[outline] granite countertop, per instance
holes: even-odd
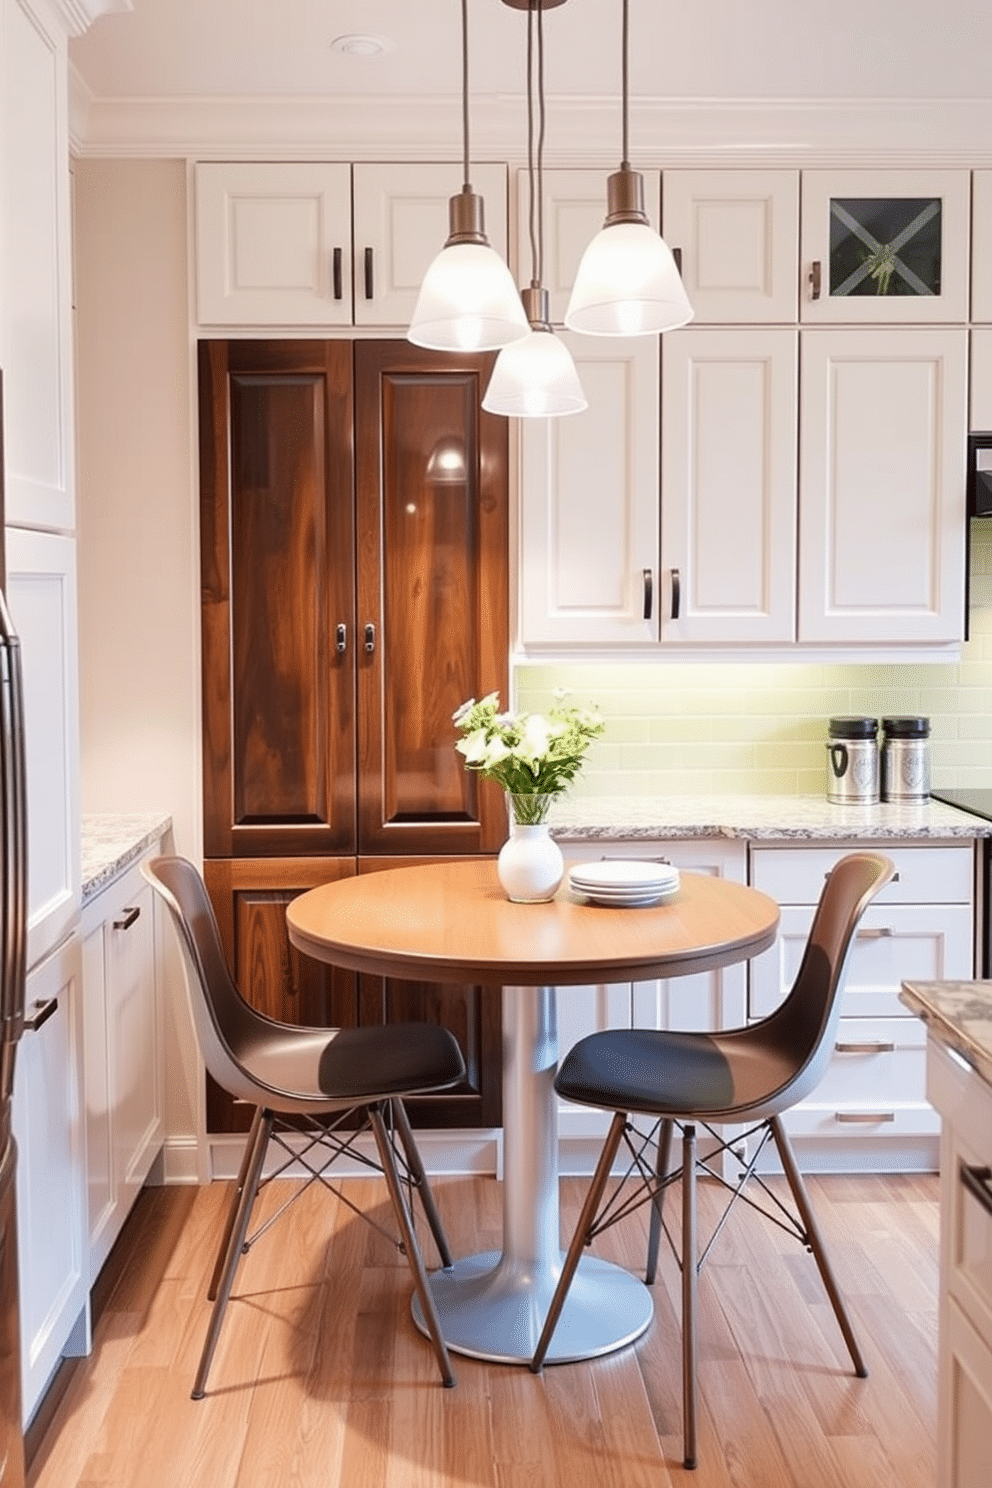
[[[900,999],[926,1023],[932,1036],[961,1055],[992,1086],[992,981],[903,982]]]
[[[82,901],[84,905],[117,877],[150,846],[164,835],[172,827],[171,815],[160,813],[108,814],[85,814],[82,819],[81,859]]]
[[[554,804],[549,819],[555,839],[565,842],[582,838],[617,839],[739,838],[757,840],[948,840],[992,836],[992,823],[932,799],[917,803],[882,803],[875,805],[836,805],[819,796],[756,795],[632,796],[570,800],[566,797]]]

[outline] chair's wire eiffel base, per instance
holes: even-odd
[[[682,1275],[683,1411],[684,1466],[696,1466],[696,1303],[698,1276],[732,1210],[740,1200],[797,1239],[814,1257],[858,1377],[867,1377],[867,1369],[856,1340],[788,1137],[778,1115],[725,1138],[705,1122],[680,1123],[670,1118],[656,1119],[647,1131],[637,1129],[626,1112],[615,1113],[575,1230],[531,1367],[536,1373],[541,1369],[581,1253],[599,1235],[649,1202],[651,1212],[645,1282],[654,1283],[661,1235],[665,1235]],[[715,1180],[731,1194],[703,1249],[699,1250],[697,1230],[696,1180],[698,1171]],[[770,1188],[755,1167],[769,1139],[776,1145],[797,1212],[793,1213]],[[680,1247],[671,1233],[664,1215],[664,1191],[679,1179],[682,1183],[682,1234]],[[736,1182],[729,1182],[715,1164],[726,1154],[757,1135],[758,1139]],[[716,1148],[700,1158],[696,1146],[697,1124],[713,1138]],[[674,1128],[682,1133],[682,1165],[669,1169]],[[610,1183],[612,1170],[622,1143],[627,1148],[628,1166]],[[761,1189],[765,1204],[744,1191],[749,1182]]]
[[[395,1098],[350,1108],[319,1119],[299,1115],[288,1119],[260,1106],[255,1111],[208,1289],[208,1298],[214,1304],[191,1398],[202,1399],[239,1260],[314,1183],[320,1183],[407,1257],[445,1387],[456,1383],[439,1325],[415,1228],[412,1195],[416,1189],[444,1268],[450,1268],[453,1260],[403,1103]],[[398,1237],[358,1207],[327,1176],[328,1170],[343,1155],[384,1176],[399,1231]],[[252,1213],[260,1191],[298,1164],[307,1171],[283,1203],[249,1234]],[[357,1140],[371,1129],[379,1161],[362,1151]],[[263,1176],[265,1159],[274,1145],[282,1151],[276,1167]]]

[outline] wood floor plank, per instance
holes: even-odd
[[[631,1348],[582,1364],[548,1367],[539,1378],[524,1368],[453,1356],[458,1387],[443,1389],[432,1350],[411,1320],[411,1276],[404,1256],[336,1197],[313,1188],[242,1260],[204,1401],[188,1399],[210,1311],[204,1294],[231,1185],[149,1191],[141,1200],[105,1275],[92,1357],[67,1365],[70,1380],[29,1470],[29,1488],[410,1488],[656,1488],[691,1482],[693,1488],[930,1488],[934,1479],[936,1400],[937,1179],[869,1176],[810,1180],[811,1195],[870,1367],[870,1379],[857,1380],[810,1254],[753,1213],[734,1214],[707,1263],[699,1288],[699,1467],[690,1477],[682,1465],[680,1277],[675,1257],[663,1246],[651,1329]],[[456,1255],[500,1245],[500,1186],[489,1177],[436,1179],[435,1194]],[[645,1264],[646,1210],[604,1235],[595,1250],[637,1271]],[[345,1194],[391,1229],[391,1213],[380,1180],[347,1179]],[[562,1184],[562,1225],[567,1236],[582,1200],[585,1183],[571,1178]],[[701,1228],[717,1214],[716,1185],[700,1184]],[[289,1179],[264,1194],[263,1213],[272,1213]],[[418,1225],[429,1266],[438,1264],[432,1238]],[[677,1239],[679,1210],[676,1187],[669,1213]]]

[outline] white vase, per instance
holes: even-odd
[[[564,876],[564,862],[562,853],[556,842],[551,838],[548,823],[521,824],[511,820],[511,835],[501,849],[497,861],[498,876],[509,900],[520,903],[540,903],[552,899]]]

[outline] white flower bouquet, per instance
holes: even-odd
[[[499,712],[499,693],[492,693],[479,701],[471,699],[456,710],[452,721],[463,736],[456,745],[467,767],[500,784],[509,795],[515,821],[524,825],[544,822],[553,797],[567,788],[581,770],[590,743],[604,732],[605,723],[597,711],[565,702],[566,692],[557,688],[548,715]]]

